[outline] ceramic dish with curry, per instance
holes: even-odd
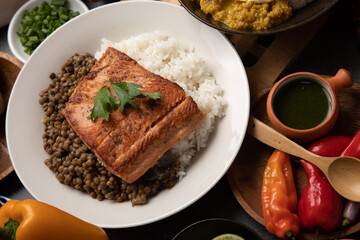
[[[288,30],[301,26],[319,17],[331,8],[338,1],[314,0],[180,0],[181,4],[195,17],[199,20],[210,26],[222,31],[233,34],[262,35],[267,34],[271,34]]]

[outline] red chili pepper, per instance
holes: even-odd
[[[297,195],[293,177],[292,168],[289,155],[279,150],[275,149],[268,162],[264,172],[261,195],[263,215],[265,222],[266,230],[282,239],[295,239],[295,235],[299,233],[300,224],[299,217],[295,214],[297,205]]]
[[[304,160],[300,161],[304,169],[308,180],[308,185],[304,188],[298,206],[298,214],[302,225],[309,230],[325,232],[332,232],[340,225],[342,214],[342,209],[343,201],[340,195],[333,189],[323,173],[314,165]]]
[[[310,151],[320,156],[327,157],[334,157],[339,156],[350,143],[352,141],[352,137],[344,136],[327,136],[325,137],[320,139],[312,143],[310,147],[309,146],[309,151]]]
[[[303,190],[298,206],[298,214],[302,225],[309,230],[325,232],[332,232],[340,225],[342,213],[343,201],[342,197],[334,190],[323,173],[314,165],[304,160],[299,161],[303,167],[308,180],[308,185]],[[350,137],[340,136],[329,136],[314,142],[308,150],[320,156],[331,157],[339,156],[352,139]]]
[[[347,146],[343,152],[342,150],[341,156],[347,156],[351,157],[360,158],[360,130],[351,140],[351,141]]]

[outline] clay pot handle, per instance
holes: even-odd
[[[335,76],[328,78],[326,78],[326,80],[330,85],[334,92],[336,96],[340,93],[342,89],[346,88],[350,88],[353,84],[353,78],[350,72],[344,69],[339,69]]]

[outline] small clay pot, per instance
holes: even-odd
[[[269,119],[273,127],[282,134],[297,142],[306,142],[314,140],[327,134],[334,126],[338,117],[339,109],[338,96],[342,89],[351,87],[353,83],[352,75],[346,70],[340,69],[334,77],[326,77],[308,72],[298,72],[287,76],[277,82],[270,91],[267,99],[266,108]],[[307,129],[297,129],[289,127],[282,123],[277,117],[274,111],[274,98],[280,88],[293,81],[294,79],[300,77],[311,78],[312,80],[317,81],[327,90],[330,96],[331,108],[325,119],[317,126]]]

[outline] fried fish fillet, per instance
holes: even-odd
[[[129,183],[136,181],[150,168],[154,166],[159,158],[168,150],[192,132],[206,118],[206,113],[200,109],[191,97],[187,97],[184,91],[179,85],[148,71],[127,55],[113,48],[109,47],[91,70],[87,76],[82,78],[65,107],[63,114],[74,130],[82,140],[96,155],[99,161],[112,173]],[[142,85],[141,91],[149,93],[159,91],[163,97],[159,100],[155,100],[148,98],[139,98],[133,99],[138,106],[137,110],[126,105],[122,114],[117,110],[111,114],[108,121],[102,118],[97,118],[94,122],[87,118],[91,113],[94,103],[94,99],[99,89],[104,86],[108,86],[113,97],[118,99],[109,84],[109,78],[113,82],[124,82]]]

